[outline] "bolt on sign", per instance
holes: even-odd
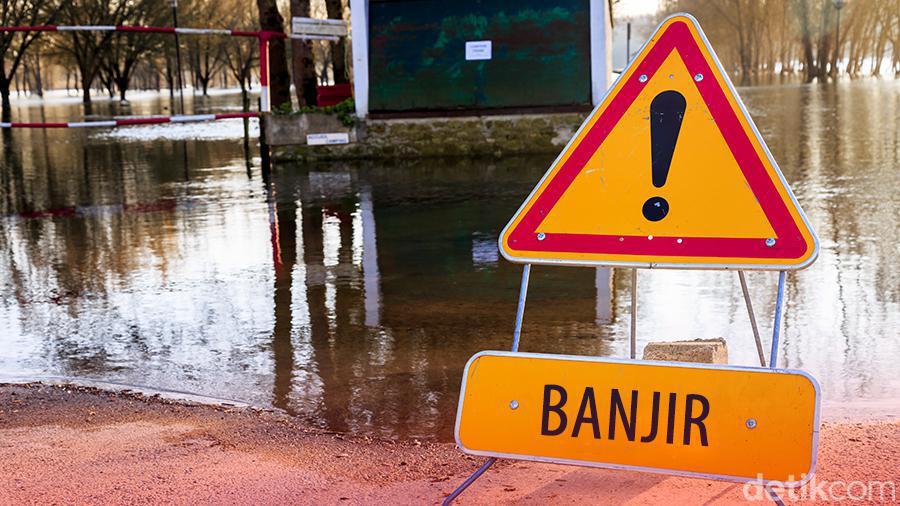
[[[465,368],[455,431],[457,444],[468,454],[687,475],[746,482],[758,479],[783,482],[785,486],[799,486],[813,475],[818,438],[819,389],[815,379],[801,371],[738,367],[683,365],[660,362],[631,362],[602,358],[488,351],[474,355]]]
[[[675,15],[664,21],[576,134],[501,234],[500,249],[506,259],[522,263],[723,269],[799,269],[811,264],[818,252],[818,240],[696,20],[688,15]]]

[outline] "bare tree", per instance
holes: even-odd
[[[210,83],[214,74],[221,69],[225,62],[224,46],[232,44],[233,40],[225,40],[221,37],[208,35],[191,38],[187,43],[188,49],[188,59],[194,80],[201,89],[203,96],[207,96]]]
[[[67,38],[56,38],[56,47],[71,58],[79,70],[82,92],[84,113],[89,116],[93,111],[91,100],[91,87],[101,70],[103,53],[108,50],[116,31],[70,31]],[[147,8],[147,0],[81,0],[77,2],[62,1],[61,17],[68,25],[122,25],[137,13]]]
[[[224,59],[225,65],[240,86],[242,97],[242,105],[245,112],[249,110],[249,101],[248,94],[254,66],[258,63],[258,49],[255,42],[249,39],[241,37],[242,38],[234,38],[227,44],[223,48]],[[226,6],[225,10],[229,13],[225,21],[227,27],[231,29],[246,29],[256,24],[256,17],[247,9],[236,8],[230,9]],[[224,0],[233,2],[235,0]]]
[[[205,35],[191,37],[186,40],[188,63],[190,67],[192,82],[202,90],[203,96],[207,96],[209,87],[214,75],[224,67],[224,48],[234,41],[221,36]],[[212,26],[219,27],[228,24],[227,19],[239,13],[247,10],[246,5],[222,2],[211,0],[194,0],[185,4],[184,19],[199,26]]]
[[[108,46],[100,55],[100,71],[102,80],[107,86],[108,90],[114,86],[118,93],[121,101],[126,101],[126,93],[129,88],[133,76],[140,63],[149,55],[164,46],[166,36],[155,33],[141,32],[121,32],[112,37]],[[128,22],[135,25],[157,26],[163,24],[168,15],[167,6],[164,0],[144,0],[144,8],[134,14]]]
[[[838,78],[842,71],[852,77],[860,75],[864,64],[871,64],[871,72],[876,75],[882,74],[882,62],[886,62],[890,54],[893,68],[900,70],[900,12],[898,0],[854,0],[845,4],[840,12],[841,30],[837,31],[838,11],[833,0],[667,0],[663,13],[687,10],[699,18],[728,70],[739,76],[741,83],[748,84],[751,78],[761,74],[790,73],[801,67],[806,82]]]
[[[0,97],[2,97],[2,113],[0,113],[0,120],[6,122],[10,121],[11,113],[10,88],[19,67],[25,57],[27,51],[39,36],[41,32],[0,32]],[[0,23],[4,26],[44,25],[53,23],[61,6],[54,0],[0,0]]]
[[[33,91],[38,97],[43,97],[44,84],[42,74],[41,46],[39,40],[31,46],[31,51],[26,56],[23,63],[25,72],[25,76],[28,83],[29,89]]]

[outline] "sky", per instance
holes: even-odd
[[[614,24],[612,37],[613,45],[612,52],[614,69],[622,69],[626,63],[626,21],[632,23],[632,36],[629,48],[633,55],[638,50],[654,29],[658,20],[653,15],[658,12],[660,5],[660,0],[621,0],[613,5]],[[651,15],[643,18],[640,17]]]
[[[625,17],[631,17],[654,13],[659,10],[659,6],[660,0],[621,0],[613,6],[613,10],[614,16],[618,18]]]

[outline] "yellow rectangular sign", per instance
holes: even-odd
[[[475,354],[465,368],[456,423],[456,441],[466,454],[656,472],[739,481],[780,481],[786,486],[800,486],[813,476],[818,438],[819,391],[817,381],[802,371],[655,362],[641,362],[585,357],[488,351]]]

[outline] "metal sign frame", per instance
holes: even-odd
[[[776,368],[783,312],[786,271],[805,268],[817,258],[819,247],[818,239],[805,214],[794,196],[729,78],[696,20],[688,14],[675,14],[662,21],[660,28],[675,17],[687,18],[695,27],[713,62],[759,142],[768,160],[780,180],[805,227],[811,233],[813,252],[802,264],[793,265],[733,264],[684,264],[652,262],[577,261],[510,257],[503,247],[503,240],[515,220],[525,209],[554,169],[548,171],[518,210],[513,220],[504,228],[498,241],[499,250],[508,261],[524,263],[510,354],[517,354],[520,344],[524,313],[532,264],[563,265],[599,267],[631,267],[631,297],[630,360],[553,355],[554,358],[616,362],[632,362],[636,360],[637,268],[667,268],[721,270],[737,270],[761,367],[735,366],[716,366],[692,364],[688,367],[717,369],[758,370],[763,367],[773,371],[788,371]],[[777,291],[768,366],[748,288],[744,269],[778,271]],[[646,471],[671,475],[721,479],[746,483],[754,483],[746,478],[611,464],[602,464],[516,455],[508,455],[517,460],[551,462],[583,466]],[[778,485],[801,486],[812,478],[816,467],[820,418],[819,407],[821,401],[818,384],[812,376],[802,371],[790,371],[801,374],[810,379],[816,390],[814,424],[813,457],[809,473],[799,481]],[[443,505],[449,505],[496,462],[499,457],[492,454],[482,465],[445,498]],[[633,60],[617,79],[591,115],[593,117],[622,79],[629,75]],[[458,405],[455,433],[458,445],[466,452],[477,455],[489,455],[483,452],[465,450],[458,438],[458,434],[463,398],[461,397]],[[551,167],[556,167],[587,125],[587,121],[579,129]],[[771,499],[780,506],[784,504],[769,482],[761,482]],[[648,47],[649,40],[640,49],[641,54]],[[651,362],[663,365],[675,365],[671,362]],[[463,375],[463,387],[467,380]],[[685,367],[681,362],[676,364]]]
[[[522,215],[535,203],[534,199],[545,189],[545,185],[556,175],[556,168],[562,164],[570,149],[576,147],[580,137],[591,121],[613,96],[613,92],[618,90],[620,81],[633,77],[634,69],[642,62],[636,59],[632,59],[607,90],[600,102],[592,111],[551,165],[551,169],[545,173],[502,231],[498,239],[498,246],[503,257],[512,262],[551,265],[602,267],[627,267],[714,270],[798,270],[807,267],[817,258],[819,250],[819,241],[804,211],[800,206],[733,84],[697,20],[688,13],[676,13],[665,18],[658,26],[653,35],[659,35],[661,28],[673,19],[684,18],[694,26],[717,72],[726,86],[722,91],[728,91],[734,98],[740,112],[746,119],[753,136],[761,147],[767,161],[774,170],[780,184],[785,189],[791,205],[797,210],[800,221],[795,223],[810,232],[812,241],[812,250],[807,260],[797,264],[758,263],[746,262],[724,263],[681,263],[669,261],[659,262],[643,260],[623,261],[613,260],[551,259],[511,255],[504,244],[504,239],[516,230],[512,227]],[[652,36],[642,46],[637,54],[641,56],[651,43],[655,43]]]
[[[748,366],[728,366],[729,369],[752,370],[763,368],[778,371],[776,367],[778,347],[780,342],[780,329],[783,312],[786,271],[780,270],[779,275],[770,353],[767,367],[757,326],[743,271],[739,271],[739,277],[761,364],[759,368]],[[752,484],[753,480],[729,478],[716,475],[683,472],[628,466],[587,464],[583,462],[563,462],[546,459],[510,456],[516,460],[551,462],[589,467],[605,468],[652,472],[656,473],[700,478],[721,479]],[[518,352],[532,264],[526,263],[523,268],[511,350],[511,355]],[[802,371],[796,371],[810,378],[816,387],[815,424],[816,429],[813,443],[814,453],[810,473],[799,482],[791,483],[778,483],[785,486],[801,486],[812,478],[817,462],[818,439],[820,416],[820,395],[817,381],[810,375]],[[450,494],[442,502],[443,506],[448,506],[495,463],[499,457],[491,456]],[[606,358],[602,360],[626,362],[634,361],[636,352],[636,295],[637,291],[636,276],[637,269],[632,269],[631,318],[630,360]],[[767,482],[762,483],[773,502],[780,506],[784,504],[774,489]],[[455,425],[455,436],[457,432],[462,405],[462,398],[460,398]],[[693,363],[691,367],[716,368],[718,367]],[[581,360],[589,360],[590,357],[575,357]],[[483,453],[467,452],[477,455],[484,455]],[[463,384],[467,379],[463,374]]]

